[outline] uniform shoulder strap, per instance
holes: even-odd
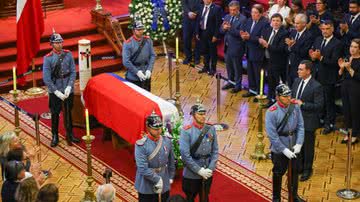
[[[288,110],[280,123],[281,124],[277,127],[277,131],[280,132],[281,132],[287,123],[288,120],[290,116],[294,110],[295,106],[296,105],[291,103]]]
[[[191,146],[190,151],[191,156],[193,156],[196,152],[200,145],[206,133],[210,130],[211,126],[207,124],[206,123],[201,131],[201,133],[195,143]]]
[[[157,145],[153,151],[149,156],[148,159],[149,161],[153,159],[158,153],[160,150],[162,146],[163,138],[161,135],[159,139],[158,141],[159,141]]]

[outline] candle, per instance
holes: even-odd
[[[265,70],[261,69],[260,78],[260,96],[264,95],[263,94],[263,90],[264,76],[264,71]]]
[[[16,76],[16,69],[17,68],[13,67],[13,90],[16,91],[17,89],[17,82],[16,79],[17,81]]]
[[[179,56],[179,40],[177,36],[176,38],[176,60],[178,60]]]
[[[89,136],[90,136],[90,131],[89,122],[89,118],[88,109],[85,109],[85,113],[86,123],[86,135]]]

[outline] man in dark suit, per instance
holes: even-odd
[[[258,4],[254,4],[251,10],[251,17],[246,21],[245,25],[240,34],[243,40],[245,40],[247,49],[246,55],[247,57],[247,70],[249,86],[249,90],[247,93],[242,95],[242,97],[249,97],[257,95],[259,93],[260,81],[260,75],[261,65],[263,64],[265,49],[260,45],[259,40],[264,29],[269,26],[268,20],[263,16],[264,9],[262,5]],[[258,101],[255,98],[254,101]]]
[[[199,14],[198,12],[200,8],[202,0],[182,0],[183,14],[183,38],[184,48],[185,58],[183,62],[183,64],[188,64],[191,62],[193,53],[191,47],[193,38],[194,38],[196,26],[196,21],[197,17]],[[194,50],[194,60],[195,64],[199,64],[200,59],[199,44],[197,43]]]
[[[297,78],[297,70],[299,63],[303,60],[309,59],[308,51],[309,51],[313,42],[313,39],[310,32],[306,29],[307,20],[307,16],[301,13],[297,15],[296,16],[294,21],[295,29],[290,33],[290,37],[285,39],[285,43],[286,43],[288,47],[286,49],[289,54],[289,67],[287,73],[287,81],[289,86],[291,86],[295,78]]]
[[[217,57],[217,41],[219,38],[219,28],[220,30],[222,12],[220,7],[212,2],[212,0],[203,0],[204,4],[200,7],[199,14],[197,17],[196,28],[196,37],[200,42],[200,47],[201,52],[204,56],[204,65],[203,69],[198,72],[203,73],[207,72],[208,74],[212,76],[216,73]]]
[[[360,38],[360,8],[359,1],[357,0],[350,0],[349,5],[349,13],[345,15],[343,20],[340,23],[339,28],[337,32],[337,37],[345,44],[344,51],[345,56],[349,56],[349,50],[352,39],[356,38]]]
[[[325,126],[322,134],[328,134],[334,130],[335,118],[336,118],[335,103],[335,85],[337,80],[339,67],[337,61],[341,57],[342,53],[342,44],[333,34],[334,30],[334,26],[332,22],[325,20],[321,25],[322,36],[318,37],[315,41],[311,50],[309,50],[309,54],[311,58],[315,63],[315,70],[313,74],[317,80],[321,83],[324,89],[325,110],[324,117]]]
[[[312,77],[311,73],[313,66],[312,62],[308,60],[303,60],[300,64],[298,68],[298,74],[299,78],[296,79],[292,87],[292,96],[300,107],[304,121],[305,134],[304,143],[300,153],[299,166],[299,170],[303,173],[299,181],[306,181],[311,177],[312,173],[312,169],[314,156],[315,138],[315,130],[320,127],[320,119],[319,114],[323,108],[324,97],[323,99],[323,90],[321,84]]]
[[[283,18],[279,13],[274,13],[271,18],[271,27],[268,27],[263,31],[262,36],[259,40],[259,42],[265,49],[265,55],[267,66],[268,80],[269,88],[268,93],[268,97],[269,101],[266,107],[270,107],[271,105],[275,103],[275,89],[280,83],[280,78],[284,84],[286,79],[287,54],[285,40],[288,36],[288,31],[282,26]]]
[[[220,30],[221,33],[225,34],[224,40],[225,48],[224,47],[226,67],[229,81],[234,81],[235,85],[228,83],[221,89],[226,90],[232,88],[231,92],[234,93],[241,91],[242,87],[242,57],[244,54],[245,44],[240,35],[240,29],[246,21],[246,17],[240,14],[240,6],[238,1],[231,1],[229,4],[229,14],[224,17],[224,20]]]

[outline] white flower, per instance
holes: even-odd
[[[129,6],[130,8],[134,6],[130,3]]]

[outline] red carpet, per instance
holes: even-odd
[[[210,199],[212,201],[234,201],[235,199],[243,201],[270,201],[271,195],[271,183],[267,180],[240,166],[220,155],[217,172],[214,175],[214,179]],[[102,129],[94,129],[90,131],[96,138],[92,145],[92,155],[96,157],[104,162],[115,170],[128,178],[132,181],[134,181],[135,171],[136,171],[133,153],[133,148],[114,150],[110,141],[102,142]],[[48,111],[48,97],[40,97],[18,102],[18,106],[31,113],[42,113]],[[172,187],[171,194],[182,193],[181,188],[181,181],[180,177],[177,177]],[[83,129],[74,128],[74,132],[78,138],[86,133]],[[48,126],[51,124],[49,120],[40,120]],[[60,133],[64,135],[64,129],[60,123]],[[80,148],[85,148],[84,143],[79,144]]]

